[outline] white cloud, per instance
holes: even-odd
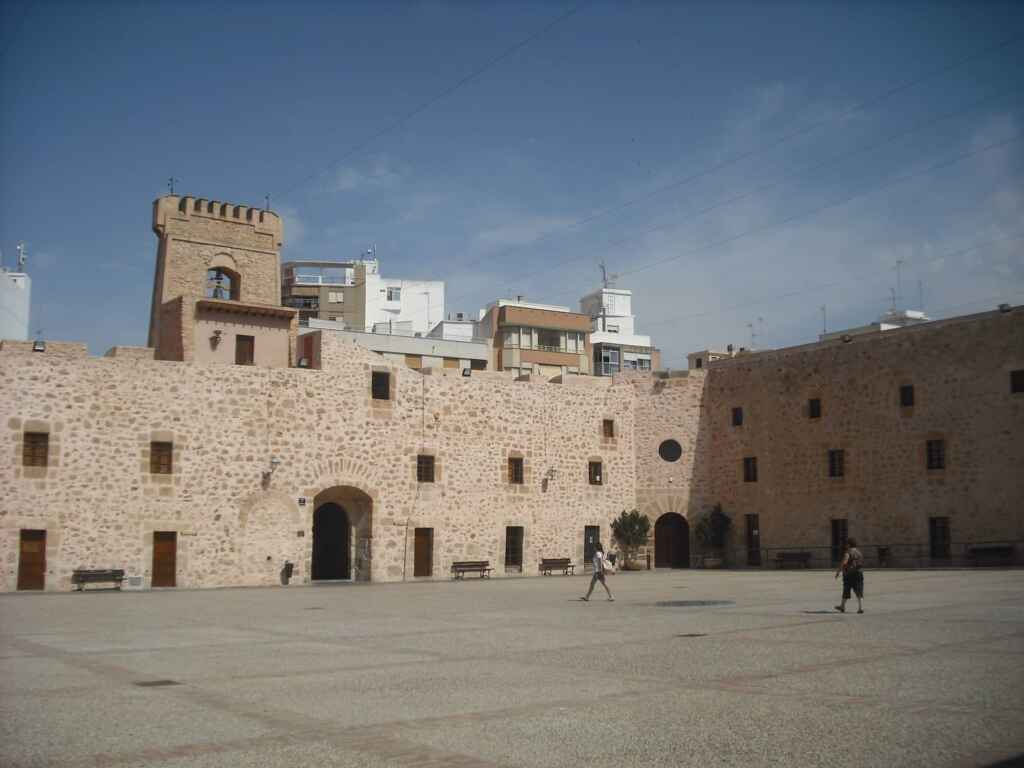
[[[306,224],[295,207],[283,205],[276,207],[276,212],[282,217],[284,228],[284,240],[285,246],[294,245],[299,243],[304,239],[306,232]]]
[[[392,186],[402,180],[402,175],[395,168],[392,160],[386,156],[379,156],[369,161],[364,167],[345,166],[336,171],[334,188],[341,192],[352,192],[357,191],[364,192],[368,189]]]

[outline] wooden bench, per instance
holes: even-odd
[[[805,552],[778,552],[775,557],[777,567],[781,568],[788,565],[792,565],[797,566],[801,565],[809,569],[812,556],[812,553],[803,551]]]
[[[451,568],[452,578],[459,579],[464,577],[465,573],[470,572],[478,572],[481,578],[488,578],[492,569],[489,564],[489,561],[462,561],[458,562],[453,562]]]
[[[89,583],[100,583],[113,582],[116,589],[120,589],[125,577],[123,569],[76,569],[72,575],[72,585],[77,585],[77,591],[84,591],[85,585]]]
[[[1014,560],[1014,546],[1010,544],[981,544],[967,547],[966,556],[973,566],[989,566],[1012,565]]]
[[[542,558],[539,568],[542,575],[551,575],[552,571],[557,570],[561,570],[564,575],[568,575],[573,574],[575,565],[571,562],[570,558]]]

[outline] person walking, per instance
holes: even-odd
[[[595,550],[592,559],[592,579],[586,596],[581,598],[582,601],[588,601],[596,583],[600,581],[607,593],[609,601],[614,601],[612,594],[606,582],[605,575],[605,561],[602,543],[598,542],[595,545]]]
[[[856,595],[858,603],[858,614],[863,614],[863,597],[864,587],[863,564],[864,560],[863,555],[857,547],[857,541],[853,538],[849,538],[844,549],[844,555],[835,575],[837,579],[842,572],[843,580],[843,591],[840,605],[835,606],[836,611],[845,612],[845,606],[851,595],[851,591]]]

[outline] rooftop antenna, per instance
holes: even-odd
[[[19,242],[16,247],[18,255],[17,260],[17,271],[24,272],[24,268],[27,260],[27,250],[24,242]]]
[[[180,182],[181,180],[172,176],[168,178],[167,182],[170,196],[175,194],[175,183]]]
[[[270,209],[270,194],[268,193],[266,194],[265,195],[265,210],[269,211]]]
[[[918,309],[922,312],[924,312],[923,289],[923,281],[919,279],[917,282],[918,286]]]
[[[602,277],[601,281],[602,285],[605,289],[614,287],[614,282],[618,277],[617,273],[609,275],[604,260],[602,259],[598,266],[601,271]]]
[[[823,332],[822,330],[823,335],[827,333],[827,307],[823,304],[820,308],[822,313],[823,327]]]
[[[894,288],[890,288],[891,298],[891,309],[894,314],[896,311],[896,291]]]
[[[749,321],[746,325],[750,332],[750,347],[752,351],[755,347],[755,342],[757,334],[754,328],[754,323]]]
[[[904,259],[898,259],[896,262],[897,282],[897,286],[895,296],[895,300],[899,302],[903,302],[901,283],[902,264],[904,263]]]

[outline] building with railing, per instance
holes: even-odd
[[[480,312],[478,334],[492,339],[495,352],[495,369],[521,374],[535,374],[548,378],[568,374],[590,374],[590,318],[582,314],[571,312],[568,307],[527,302],[520,299],[499,299]]]
[[[593,371],[595,375],[607,376],[630,370],[648,371],[660,368],[660,351],[653,347],[650,336],[635,333],[635,317],[631,312],[632,291],[627,289],[620,289],[606,286],[583,297],[580,301],[580,311],[591,319],[590,341],[593,355]]]

